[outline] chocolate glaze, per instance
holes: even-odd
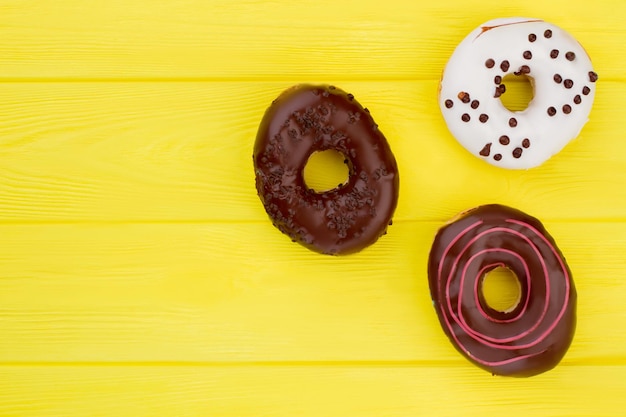
[[[333,86],[299,85],[286,90],[270,105],[261,122],[254,147],[253,159],[255,170],[257,191],[267,213],[276,227],[293,240],[314,251],[333,255],[354,253],[373,243],[385,233],[397,205],[399,180],[397,164],[386,139],[370,115],[351,95]],[[304,181],[303,170],[310,156],[315,152],[329,149],[342,153],[349,168],[349,177],[346,183],[326,192],[318,193],[307,187]]]
[[[576,292],[569,268],[554,241],[538,220],[517,210],[499,205],[485,205],[465,213],[439,230],[432,247],[428,266],[429,284],[434,306],[444,331],[458,351],[470,361],[493,374],[522,377],[535,375],[550,370],[560,362],[572,341],[575,329]],[[506,313],[488,307],[480,288],[485,275],[496,267],[507,267],[516,274],[521,287],[521,297],[517,305]]]

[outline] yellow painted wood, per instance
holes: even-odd
[[[4,362],[100,362],[191,361],[200,362],[273,361],[385,361],[450,362],[464,366],[465,360],[456,353],[439,327],[431,304],[426,275],[426,262],[432,239],[440,224],[432,222],[396,222],[377,244],[354,256],[340,258],[324,257],[297,246],[267,223],[42,225],[3,226],[0,240],[3,275],[0,285],[0,334],[4,335],[0,355]],[[626,283],[622,276],[626,268],[626,225],[622,223],[587,223],[553,222],[546,223],[570,263],[579,293],[579,316],[576,337],[565,362],[611,365],[612,361],[624,361],[624,342],[626,335],[626,313],[623,305]]]
[[[626,34],[623,18],[626,14],[626,3],[620,0],[602,0],[590,3],[577,0],[506,2],[499,0],[447,0],[443,1],[367,0],[321,0],[283,1],[242,0],[234,3],[230,0],[187,1],[182,4],[176,1],[112,0],[94,3],[77,0],[38,1],[4,0],[0,9],[2,63],[0,76],[10,79],[99,79],[194,78],[220,80],[243,79],[254,81],[263,79],[300,81],[307,78],[376,79],[436,79],[453,49],[470,30],[490,19],[502,16],[538,17],[554,23],[573,33],[590,53],[604,79],[624,79],[623,63],[626,57],[622,42]]]
[[[190,220],[267,221],[255,191],[252,149],[258,124],[266,108],[291,82],[123,83],[18,83],[0,84],[3,98],[0,106],[0,221],[171,221]],[[401,192],[396,219],[420,219],[444,221],[470,207],[494,201],[512,205],[544,219],[626,219],[626,143],[621,138],[622,109],[626,108],[626,82],[599,82],[597,100],[582,134],[560,153],[537,169],[520,172],[495,168],[470,155],[449,133],[436,104],[437,81],[394,82],[343,82],[338,85],[350,91],[370,110],[388,139],[400,166]]]
[[[5,0],[0,3],[0,416],[353,416],[485,416],[618,416],[626,407],[626,307],[626,143],[623,138],[623,110],[626,106],[625,2],[453,0],[434,2],[355,0],[338,1],[114,0],[103,2],[72,0]],[[493,377],[458,356],[440,328],[430,302],[425,272],[427,255],[436,229],[458,212],[491,201],[515,206],[542,219],[568,259],[579,293],[577,334],[562,364],[548,374],[521,380]],[[306,251],[280,234],[267,219],[255,191],[251,155],[257,127],[265,109],[282,90],[298,82],[333,83],[353,93],[370,110],[390,142],[401,171],[401,196],[393,227],[377,244],[354,256],[333,259]],[[522,172],[497,169],[468,154],[448,133],[435,102],[440,70],[459,41],[477,25],[491,18],[514,15],[544,18],[570,31],[586,47],[600,76],[594,108],[581,136],[540,168]]]
[[[0,414],[24,417],[83,415],[103,416],[126,415],[137,417],[146,416],[195,416],[218,415],[255,416],[362,416],[366,417],[432,415],[453,417],[479,413],[514,417],[541,416],[559,416],[578,417],[619,415],[626,406],[626,366],[562,366],[547,374],[531,379],[509,379],[492,377],[473,367],[405,366],[380,365],[372,366],[319,364],[310,366],[287,365],[279,366],[104,366],[0,367]]]

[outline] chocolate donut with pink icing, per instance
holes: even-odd
[[[575,330],[576,293],[570,270],[555,242],[538,220],[520,211],[500,205],[485,205],[465,213],[438,231],[430,253],[428,268],[429,284],[433,303],[443,330],[460,353],[476,365],[496,375],[524,377],[531,376],[550,370],[560,362],[571,343]],[[487,273],[498,267],[510,268],[519,281],[521,293],[517,304],[508,311],[498,311],[488,305],[482,292],[482,282]]]

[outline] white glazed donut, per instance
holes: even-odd
[[[589,57],[581,45],[570,35],[556,26],[537,19],[519,18],[506,18],[488,21],[470,33],[457,47],[445,68],[440,85],[439,104],[448,127],[454,137],[470,152],[496,166],[513,169],[524,169],[538,166],[562,149],[569,141],[577,136],[586,122],[593,103],[597,75],[594,71]],[[505,90],[502,80],[506,74],[527,75],[534,90],[534,97],[525,110],[518,112],[509,111],[498,98]]]

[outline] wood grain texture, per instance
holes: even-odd
[[[73,415],[108,416],[120,415],[145,416],[173,416],[178,417],[216,415],[257,416],[389,416],[437,415],[454,417],[475,410],[514,417],[541,416],[596,417],[615,417],[615,411],[626,408],[626,367],[622,366],[562,366],[545,375],[528,380],[485,377],[480,370],[470,367],[392,366],[247,366],[216,367],[142,366],[129,367],[117,366],[0,367],[0,414],[20,417],[66,416],[69,409]],[[598,381],[602,381],[603,389],[597,390]],[[579,395],[593,391],[596,395]]]
[[[256,195],[251,157],[256,130],[266,107],[282,90],[292,85],[287,82],[231,82],[227,83],[58,83],[0,84],[3,97],[0,112],[0,221],[266,221],[266,216]],[[590,120],[579,137],[541,167],[527,171],[509,171],[493,167],[466,152],[448,132],[436,102],[437,81],[393,82],[344,82],[339,85],[352,93],[370,110],[391,144],[400,168],[401,192],[396,219],[443,221],[470,207],[495,201],[517,207],[543,219],[626,219],[626,142],[615,139],[621,125],[621,114],[626,105],[626,82],[599,82],[597,99]]]
[[[111,0],[106,2],[86,3],[80,0],[37,1],[5,0],[1,9],[2,34],[0,44],[3,55],[0,76],[9,79],[99,79],[194,78],[221,80],[244,79],[255,80],[301,80],[306,78],[379,79],[438,79],[442,69],[455,46],[474,28],[490,19],[502,16],[538,17],[554,23],[575,34],[588,51],[605,79],[624,79],[623,64],[626,58],[622,42],[626,34],[623,18],[626,13],[626,4],[620,0],[597,1],[592,4],[562,0],[546,3],[538,0],[504,4],[498,0],[452,0],[433,2],[386,1],[384,5],[377,0],[318,1],[308,0],[298,2],[246,0],[233,3],[227,0],[171,2],[154,0],[148,7],[144,1]]]
[[[428,252],[439,223],[397,222],[377,244],[354,256],[341,258],[321,257],[298,246],[279,233],[267,222],[257,223],[74,225],[21,225],[1,227],[3,278],[0,283],[0,331],[4,340],[0,347],[0,359],[11,362],[113,362],[327,361],[412,361],[421,363],[448,362],[465,364],[441,331],[430,301],[426,272]],[[625,266],[626,226],[622,223],[579,223],[557,222],[546,224],[569,261],[579,294],[577,334],[565,362],[605,364],[623,360],[626,319],[622,301],[626,283],[622,276]]]
[[[449,0],[441,2],[380,1],[142,0],[5,0],[0,3],[0,416],[418,416],[619,416],[626,407],[626,206],[626,151],[622,122],[626,100],[625,1],[614,0],[590,2],[553,1]],[[435,230],[462,210],[490,202],[512,205],[541,219],[568,259],[578,290],[578,328],[571,348],[557,369],[530,379],[496,378],[466,362],[448,342],[433,311],[427,287],[426,261]],[[301,82],[332,83],[352,92],[371,112],[388,139],[401,167],[400,200],[392,228],[377,244],[354,256],[334,258],[314,254],[291,242],[270,224],[256,195],[251,157],[257,126],[267,106],[285,88]],[[505,171],[473,158],[450,136],[437,107],[436,94],[441,71],[459,41],[480,23],[501,16],[539,17],[565,28],[586,47],[600,76],[593,111],[580,136],[546,164],[528,171]]]

